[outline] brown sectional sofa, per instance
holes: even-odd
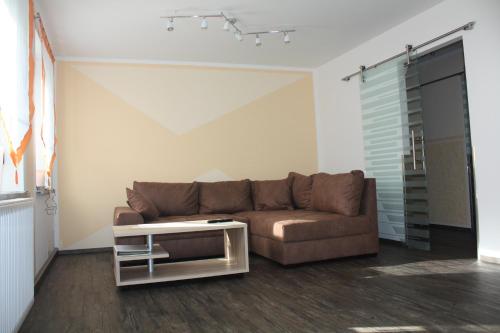
[[[323,181],[320,174],[308,177],[292,173],[287,179],[276,181],[250,181],[180,184],[144,183],[134,182],[134,189],[152,202],[158,211],[154,221],[171,222],[220,218],[231,218],[248,224],[250,250],[257,254],[271,259],[285,265],[367,254],[376,254],[378,250],[377,210],[375,180],[361,178],[358,199],[350,197],[356,184],[343,184],[330,177],[334,182]],[[176,259],[224,255],[222,231],[161,235],[154,238]],[[114,225],[142,224],[150,222],[135,210],[128,207],[116,207],[114,214]],[[325,206],[322,193],[331,191],[324,186],[335,186],[341,184],[329,194],[330,201],[346,214],[315,210],[315,205]],[[115,239],[117,244],[145,244],[145,237],[127,237]],[[346,203],[359,202],[346,210],[345,198],[338,198],[339,194],[349,199]],[[297,193],[301,184],[309,186],[305,192]],[[175,203],[167,203],[169,197],[175,196]],[[321,184],[314,183],[315,177],[321,180]],[[344,174],[342,180],[346,180],[349,174]],[[359,171],[355,179],[359,181]],[[183,209],[190,214],[183,214]]]

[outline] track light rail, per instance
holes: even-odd
[[[228,16],[223,11],[218,14],[212,14],[182,15],[178,15],[160,16],[161,19],[167,19],[167,31],[174,31],[174,19],[183,19],[202,18],[201,29],[207,29],[208,25],[207,18],[221,18],[225,20],[224,26],[224,30],[229,31],[231,26],[233,28],[235,37],[238,41],[242,41],[244,36],[248,36],[252,35],[256,37],[256,45],[261,47],[262,43],[259,35],[270,34],[283,34],[283,40],[285,44],[290,43],[290,38],[289,33],[292,33],[296,31],[296,29],[284,29],[256,31],[250,31],[246,32],[239,28],[236,23],[239,21],[236,18]]]
[[[255,35],[268,34],[285,33],[295,32],[297,30],[293,29],[288,29],[290,30],[272,30],[266,31],[252,32],[248,32],[242,34],[244,35]]]

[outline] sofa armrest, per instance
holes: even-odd
[[[114,214],[113,225],[124,225],[143,224],[144,220],[142,216],[134,210],[129,207],[116,207],[114,211]]]

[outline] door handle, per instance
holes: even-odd
[[[415,137],[414,130],[411,130],[411,142],[412,146],[413,164],[413,169],[416,170],[416,158],[415,141]]]
[[[426,169],[425,152],[425,150],[424,133],[422,128],[421,133],[421,142],[422,160],[422,168],[425,173]]]

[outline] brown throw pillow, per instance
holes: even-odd
[[[275,210],[293,210],[290,185],[288,179],[284,179],[280,180],[275,180],[253,181],[252,184],[252,192],[254,205],[254,209],[258,211]]]
[[[357,216],[359,212],[364,183],[364,176],[363,172],[359,170],[355,170],[350,173],[337,174],[333,175],[325,173],[321,173],[314,175],[313,179],[312,196],[312,207],[316,210],[337,213],[349,216]]]
[[[143,216],[146,220],[155,220],[159,215],[159,211],[152,202],[137,191],[126,188],[126,192],[128,201],[127,202],[131,208]]]
[[[243,211],[248,211],[253,209],[251,198],[251,190],[250,181],[248,180],[235,181],[207,182],[200,182],[199,193],[200,214],[223,213],[233,213]]]
[[[311,199],[313,180],[313,176],[307,176],[294,172],[290,172],[288,177],[292,186],[292,195],[294,204],[296,208],[309,210],[312,209],[311,203]]]
[[[193,215],[198,213],[198,183],[170,183],[148,182],[134,182],[133,188],[154,203],[161,215]]]

